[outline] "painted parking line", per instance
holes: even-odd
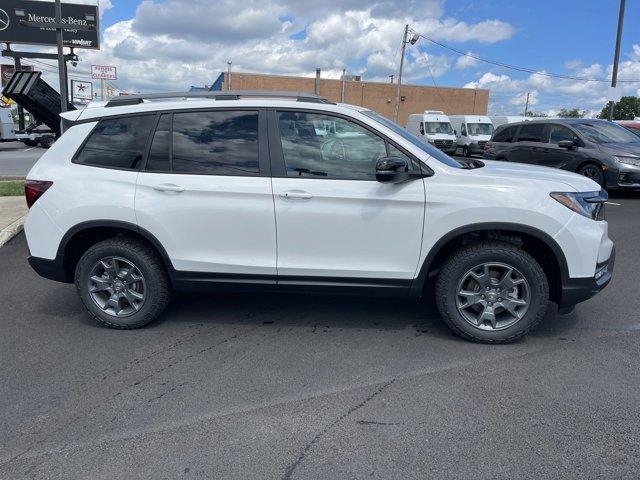
[[[24,152],[27,152],[39,147],[35,146],[33,147],[31,147],[24,150]]]
[[[607,201],[607,202],[604,203],[608,205],[621,206],[621,204],[619,203],[611,202]]]

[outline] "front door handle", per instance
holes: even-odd
[[[280,196],[281,198],[286,199],[306,200],[310,199],[314,196],[313,195],[309,193],[304,191],[292,190],[293,191],[289,191],[281,193]]]
[[[167,184],[160,184],[153,186],[153,189],[158,191],[165,192],[172,192],[179,193],[184,191],[185,189],[182,187],[178,185],[172,184]]]

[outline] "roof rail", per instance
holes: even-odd
[[[105,106],[108,107],[134,105],[142,103],[146,100],[187,99],[194,98],[220,100],[237,100],[244,97],[261,98],[284,98],[291,99],[295,98],[298,102],[321,103],[329,104],[334,103],[318,95],[302,92],[274,91],[238,90],[236,91],[212,91],[180,92],[153,93],[145,94],[125,95],[113,98],[108,101]]]

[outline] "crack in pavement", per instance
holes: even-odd
[[[320,431],[308,442],[300,453],[297,459],[287,468],[283,477],[283,480],[290,480],[299,464],[304,460],[309,452],[315,444],[319,442],[322,437],[335,426],[347,417],[359,409],[363,407],[370,401],[378,395],[384,390],[396,381],[396,377],[379,386],[375,391],[358,404],[350,408],[332,422],[326,426]]]

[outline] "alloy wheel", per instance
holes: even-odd
[[[515,267],[502,263],[483,263],[467,271],[462,277],[457,287],[456,300],[456,307],[461,316],[471,325],[479,329],[492,331],[501,330],[512,326],[524,317],[529,307],[531,292],[529,285],[525,277]]]
[[[138,267],[130,261],[120,257],[111,256],[100,259],[93,267],[90,272],[88,282],[90,295],[94,303],[107,314],[116,317],[126,317],[134,314],[142,308],[146,295],[145,280]]]

